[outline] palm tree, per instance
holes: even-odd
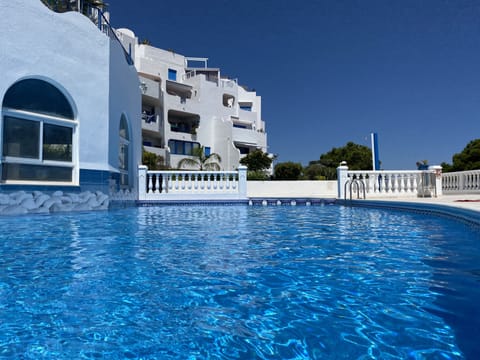
[[[222,169],[220,165],[221,159],[220,155],[213,153],[205,156],[205,150],[204,146],[193,148],[191,157],[182,159],[178,164],[178,169],[191,169],[213,171],[218,171]]]

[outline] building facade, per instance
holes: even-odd
[[[208,59],[187,57],[174,52],[139,43],[134,33],[127,29],[117,29],[117,33],[123,44],[134,60],[139,75],[142,94],[142,130],[143,146],[145,150],[161,156],[169,167],[176,168],[180,160],[191,155],[193,149],[203,147],[206,155],[214,152],[222,158],[220,165],[223,170],[234,170],[238,168],[240,159],[251,151],[259,149],[267,153],[267,136],[264,122],[261,117],[261,97],[254,91],[248,90],[238,84],[237,80],[222,78],[220,69],[208,67]]]
[[[102,208],[108,207],[109,200],[120,194],[135,194],[137,190],[137,168],[141,161],[141,96],[137,71],[101,13],[70,11],[62,13],[55,12],[39,0],[11,0],[0,2],[0,42],[2,48],[0,58],[0,198],[0,212],[20,213],[24,212]],[[80,201],[82,195],[86,201]]]

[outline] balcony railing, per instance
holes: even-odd
[[[146,122],[147,124],[150,123],[156,123],[158,118],[158,115],[154,114],[149,114],[144,112],[143,114],[142,112],[142,120]]]

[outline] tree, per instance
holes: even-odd
[[[164,157],[151,152],[144,150],[143,149],[142,154],[142,164],[147,166],[149,170],[162,170],[167,168]]]
[[[453,162],[452,165],[445,163],[441,164],[444,172],[459,171],[473,170],[480,169],[480,139],[476,139],[469,142],[464,149],[460,153],[454,154],[452,158]]]
[[[309,180],[335,180],[337,175],[336,168],[331,167],[327,167],[314,161],[311,161],[308,166],[304,170],[304,177]]]
[[[273,161],[272,157],[260,150],[256,150],[251,152],[240,160],[240,164],[247,166],[249,171],[263,171],[269,169]]]
[[[206,155],[204,146],[193,148],[191,157],[182,159],[178,164],[178,169],[187,168],[198,170],[217,171],[222,170],[220,165],[221,159],[220,155],[213,153]]]
[[[353,143],[354,142],[348,142],[344,147],[334,148],[328,152],[321,155],[319,160],[310,162],[304,172],[307,177],[315,179],[316,178],[323,178],[327,180],[335,180],[337,177],[336,170],[342,161],[346,161],[350,170],[373,170],[371,151],[369,147]]]
[[[299,163],[289,162],[278,163],[276,166],[275,164],[274,172],[274,176],[275,180],[298,180],[302,174],[303,170],[303,166]]]
[[[342,161],[346,161],[350,170],[372,170],[372,157],[370,148],[366,146],[356,144],[352,142],[348,142],[344,147],[336,148],[332,148],[332,150],[320,156],[319,163],[327,167],[332,167],[337,168]]]
[[[251,152],[240,160],[240,164],[247,166],[248,170],[247,177],[250,180],[265,180],[269,178],[269,174],[267,172],[268,169],[270,169],[273,159],[270,155],[260,150],[256,150]]]

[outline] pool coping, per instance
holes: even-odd
[[[221,200],[217,199],[201,200],[197,199],[183,200],[138,200],[135,202],[137,207],[143,207],[165,205],[163,206],[174,205],[238,205],[261,206],[278,206],[289,205],[293,206],[297,205],[301,206],[333,204],[338,200],[334,198],[319,198],[297,197],[251,197],[246,199],[239,199]]]
[[[430,214],[454,219],[475,227],[480,228],[480,210],[465,208],[454,204],[438,203],[434,200],[427,202],[414,201],[413,199],[409,201],[397,200],[399,201],[391,200],[339,200],[335,203],[346,206],[363,207],[408,211],[418,213]]]
[[[203,200],[141,200],[133,201],[130,205],[140,207],[178,205],[182,206],[201,205],[225,205],[229,206],[236,205],[263,206],[319,206],[336,204],[336,205],[398,210],[420,213],[424,213],[451,218],[468,224],[480,228],[480,195],[475,195],[475,201],[479,203],[462,203],[462,201],[473,201],[471,200],[462,200],[466,196],[455,196],[446,195],[436,198],[402,198],[368,199],[347,200],[330,197],[319,198],[315,197],[251,197],[244,199],[237,199],[221,200],[217,199]]]

